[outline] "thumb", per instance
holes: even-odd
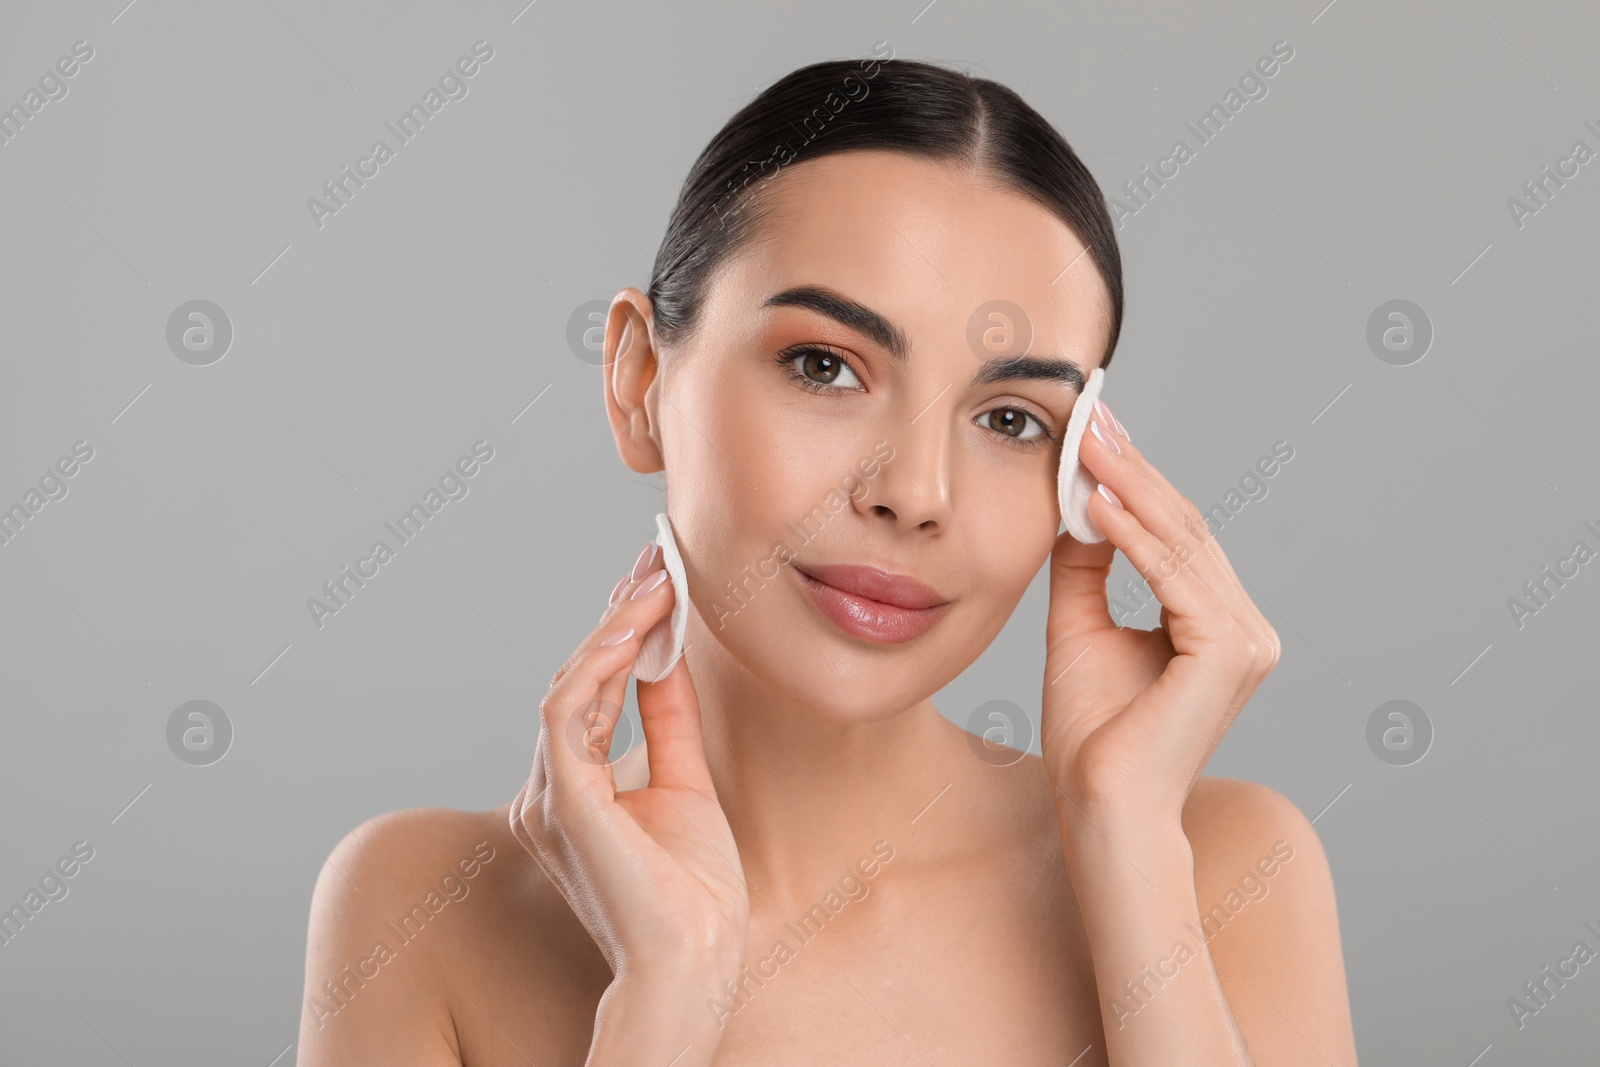
[[[688,668],[687,656],[680,655],[670,672],[657,682],[636,681],[636,692],[652,787],[689,789],[715,797],[715,792],[704,750],[699,700]]]
[[[1062,639],[1088,630],[1109,628],[1115,625],[1109,610],[1107,592],[1110,570],[1116,549],[1108,539],[1090,545],[1079,541],[1068,532],[1062,532],[1056,541],[1050,557],[1049,613],[1046,632],[1047,650],[1055,647]]]

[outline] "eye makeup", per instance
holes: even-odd
[[[821,395],[834,395],[861,391],[860,378],[849,358],[831,347],[820,343],[809,342],[787,347],[780,351],[774,360],[784,368],[785,376],[803,388]],[[1049,417],[1020,402],[1000,404],[983,412],[983,416],[990,416],[999,411],[1014,411],[1036,424],[1039,432],[1025,436],[1006,433],[990,424],[983,427],[1022,448],[1038,448],[1056,442],[1056,434],[1051,430]],[[855,386],[843,386],[816,381],[802,370],[802,361],[814,355],[832,361],[857,380]]]

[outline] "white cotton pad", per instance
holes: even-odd
[[[1082,543],[1095,543],[1105,540],[1105,536],[1088,514],[1088,500],[1099,484],[1079,462],[1079,448],[1103,384],[1103,370],[1097,366],[1090,374],[1069,418],[1065,435],[1058,474],[1058,499],[1062,519],[1073,537]]]
[[[657,513],[656,518],[658,532],[655,543],[661,547],[665,566],[674,591],[674,605],[669,615],[659,620],[645,635],[633,669],[635,675],[640,681],[657,682],[668,675],[683,652],[687,618],[690,604],[685,571],[670,522],[665,513]]]

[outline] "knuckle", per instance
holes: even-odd
[[[1276,667],[1281,655],[1281,643],[1275,631],[1269,626],[1246,629],[1241,626],[1237,627],[1239,634],[1239,640],[1243,647],[1250,673],[1255,676],[1264,677]]]
[[[550,689],[546,699],[552,694],[565,676],[569,672],[571,664],[571,656],[568,659],[558,666],[551,676],[550,683]]]
[[[528,825],[527,815],[529,804],[527,797],[528,786],[524,786],[523,792],[518,795],[511,808],[508,819],[510,831],[521,846],[531,854],[534,850],[534,844]]]
[[[569,654],[558,667],[553,680],[563,678],[572,673],[580,666],[584,657],[584,649],[580,646]]]
[[[1261,641],[1265,669],[1268,673],[1277,666],[1281,659],[1282,646],[1280,638],[1275,629],[1269,625],[1264,625]]]
[[[511,817],[514,827],[524,834],[531,836],[536,831],[541,829],[541,814],[547,789],[535,793],[531,777],[529,782],[524,785],[517,804],[511,813]]]
[[[1254,635],[1237,618],[1229,615],[1224,624],[1221,639],[1238,659],[1253,664],[1257,657],[1257,649]]]
[[[525,806],[520,822],[531,846],[530,851],[546,865],[558,852],[556,845],[562,824],[559,812],[560,804],[556,789],[546,787],[536,796],[531,797]]]
[[[552,677],[550,685],[540,703],[541,717],[548,725],[563,708],[572,688],[573,677],[581,658],[575,653],[555,671]]]
[[[556,728],[562,693],[559,680],[553,682],[550,689],[541,701],[539,707],[539,713],[541,728],[541,745],[546,734],[553,734]]]
[[[599,809],[615,800],[615,791],[609,779],[603,775],[587,775],[578,785],[571,799],[575,803],[584,805],[586,808]]]

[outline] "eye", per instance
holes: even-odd
[[[804,388],[825,395],[833,395],[862,390],[861,384],[849,362],[843,355],[827,347],[814,344],[804,344],[784,350],[777,355],[776,362],[785,367],[786,376]],[[1016,405],[1006,405],[992,409],[979,418],[987,421],[985,426],[1022,448],[1044,447],[1055,439],[1042,420],[1030,411]],[[1029,421],[1035,429],[1028,433]],[[845,378],[845,384],[838,384],[841,378]]]
[[[1049,431],[1037,417],[1024,409],[1010,406],[1004,406],[993,409],[986,414],[988,426],[995,431],[1020,442],[1044,443],[1053,439]],[[1026,434],[1027,424],[1030,420],[1037,428],[1036,432]]]
[[[817,345],[803,345],[780,352],[776,362],[786,366],[787,376],[801,386],[820,393],[844,392],[859,388],[861,384],[847,360],[833,350]],[[844,384],[836,384],[841,376],[847,376]]]

